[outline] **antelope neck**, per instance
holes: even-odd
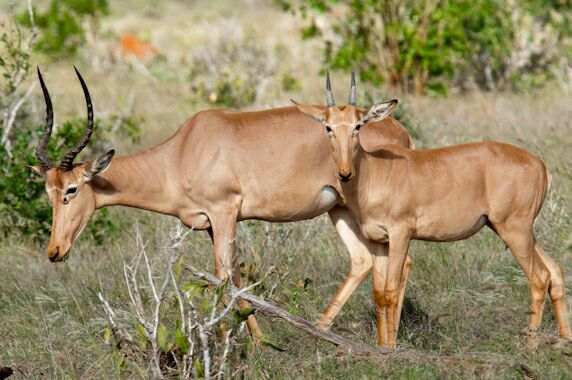
[[[122,205],[176,216],[176,204],[172,201],[177,198],[169,191],[171,187],[168,176],[168,166],[165,162],[163,153],[158,146],[149,150],[122,157],[117,157],[112,160],[108,169],[94,179],[91,183],[96,199],[96,208],[115,205]]]

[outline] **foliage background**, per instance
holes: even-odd
[[[346,99],[349,86],[348,70],[355,65],[362,79],[358,82],[358,102],[363,104],[396,96],[400,97],[400,117],[414,134],[417,146],[427,148],[476,140],[496,139],[522,146],[542,156],[554,175],[551,190],[536,228],[541,241],[564,269],[567,287],[572,283],[572,233],[569,213],[572,206],[572,163],[569,152],[572,142],[572,69],[570,65],[569,1],[350,1],[272,2],[256,0],[237,2],[136,0],[105,3],[96,13],[72,11],[75,1],[58,2],[74,18],[60,26],[81,31],[65,40],[57,18],[38,24],[36,49],[15,51],[29,67],[20,86],[3,84],[0,99],[2,111],[12,108],[35,80],[31,67],[41,66],[54,101],[57,136],[50,148],[55,160],[82,132],[86,107],[71,65],[77,65],[90,87],[98,121],[98,134],[79,159],[88,160],[112,147],[122,155],[153,145],[171,135],[185,119],[202,108],[231,107],[247,110],[290,105],[289,98],[323,104],[323,69],[332,67],[335,99]],[[96,293],[100,291],[117,307],[128,303],[121,267],[136,254],[135,225],[137,221],[148,244],[150,258],[159,275],[163,268],[172,218],[124,208],[113,208],[96,219],[77,242],[71,259],[61,265],[53,265],[44,257],[51,217],[41,181],[30,174],[25,165],[34,165],[33,149],[45,111],[38,85],[20,108],[12,134],[13,158],[0,151],[0,365],[15,368],[15,378],[145,378],[146,362],[128,357],[106,338],[107,325]],[[339,355],[336,350],[274,320],[260,318],[265,331],[285,352],[252,347],[244,335],[232,369],[235,376],[263,378],[363,378],[388,376],[395,378],[568,378],[572,376],[571,348],[543,340],[538,353],[527,352],[521,332],[528,317],[528,293],[525,277],[501,242],[487,230],[468,240],[451,244],[414,243],[411,249],[414,262],[399,340],[402,347],[447,353],[474,351],[496,353],[515,362],[515,366],[458,365],[441,362],[405,363]],[[239,224],[238,248],[253,281],[274,264],[281,281],[271,300],[310,320],[316,318],[334,294],[348,268],[347,255],[326,215],[304,223],[274,224],[252,221]],[[375,343],[375,322],[369,277],[342,311],[333,328],[338,333],[369,344]],[[201,269],[212,270],[211,245],[206,234],[192,233],[184,245],[184,260]],[[129,33],[159,49],[156,55],[136,58],[122,54],[121,38]],[[7,0],[0,0],[1,32],[13,39]],[[554,317],[547,306],[542,331],[553,336],[556,332]],[[34,2],[38,21],[51,11],[54,2]],[[21,24],[26,24],[24,2],[13,10]],[[124,309],[123,320],[135,330],[136,322]],[[1,43],[0,56],[7,63],[11,54]],[[43,38],[56,39],[61,45],[39,43]],[[379,56],[392,64],[382,66]],[[21,29],[25,40],[31,31]],[[386,32],[377,33],[382,22]],[[175,304],[169,303],[166,317]]]

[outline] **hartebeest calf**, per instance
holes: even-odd
[[[372,268],[372,252],[387,253],[387,245],[380,245],[364,239],[355,220],[342,203],[340,182],[321,125],[310,120],[293,107],[254,112],[237,112],[222,110],[203,111],[188,119],[172,137],[157,146],[127,156],[114,158],[113,150],[89,162],[73,163],[74,159],[87,144],[93,130],[93,111],[88,89],[81,77],[77,72],[87,101],[88,117],[85,136],[56,166],[46,157],[45,148],[52,132],[53,114],[49,93],[38,69],[38,73],[45,100],[47,116],[43,135],[35,152],[42,165],[34,169],[46,177],[46,190],[53,209],[52,231],[47,253],[51,261],[61,261],[69,252],[74,242],[98,208],[115,205],[123,205],[157,212],[178,217],[184,224],[197,230],[208,230],[214,244],[215,274],[220,277],[230,275],[237,286],[241,283],[240,272],[236,270],[235,241],[237,220],[258,219],[274,222],[284,222],[304,220],[328,212],[350,255],[351,266],[349,274],[319,321],[318,326],[327,328],[343,305]],[[403,126],[392,118],[364,129],[363,145],[392,143],[407,147],[413,146],[411,138]],[[249,328],[256,334],[260,332],[252,315],[248,320]]]
[[[378,322],[383,321],[386,312],[388,331],[386,342],[378,325],[378,344],[395,347],[399,317],[398,292],[410,239],[444,242],[466,239],[487,225],[505,242],[522,268],[528,279],[532,301],[529,327],[533,332],[540,326],[547,288],[551,298],[561,337],[572,341],[572,335],[566,315],[566,304],[562,270],[537,241],[533,232],[533,224],[540,210],[548,188],[549,174],[544,162],[526,150],[504,143],[491,141],[478,142],[423,151],[415,151],[394,145],[381,144],[366,151],[360,144],[360,127],[384,117],[397,106],[397,100],[376,104],[368,109],[357,108],[354,103],[343,106],[320,107],[308,105],[297,105],[300,111],[323,124],[327,130],[340,177],[348,179],[342,186],[342,196],[366,238],[381,243],[389,243],[389,261],[386,280],[385,265],[378,266],[378,258],[374,258],[374,295]]]

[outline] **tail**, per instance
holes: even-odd
[[[543,160],[539,159],[539,161],[542,166],[543,170],[542,185],[536,198],[536,212],[535,219],[540,212],[540,211],[545,200],[547,194],[550,187],[552,177],[551,176],[546,165]]]

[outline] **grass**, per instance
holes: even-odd
[[[527,351],[521,331],[527,324],[529,296],[525,277],[502,242],[490,231],[483,231],[469,240],[447,244],[414,242],[411,251],[414,263],[407,293],[399,339],[400,347],[441,353],[482,352],[498,354],[519,365],[498,367],[486,364],[427,361],[408,363],[392,359],[356,358],[342,353],[276,320],[259,317],[263,328],[285,352],[265,348],[250,348],[235,368],[237,376],[249,378],[374,378],[417,379],[456,378],[535,378],[563,379],[572,377],[572,352],[543,340],[537,353]],[[296,34],[297,22],[263,1],[246,2],[239,13],[231,2],[197,2],[187,6],[180,2],[141,1],[137,11],[125,4],[112,4],[112,16],[104,20],[102,35],[111,35],[96,46],[89,46],[79,59],[99,114],[114,112],[133,97],[133,112],[144,117],[142,146],[117,146],[122,153],[152,145],[171,134],[184,119],[200,109],[214,106],[206,100],[192,100],[187,62],[194,46],[209,43],[209,29],[229,19],[255,34],[269,55],[278,44],[290,54],[277,65],[276,76],[288,71],[300,83],[294,92],[284,90],[247,108],[255,109],[287,105],[290,97],[317,103],[323,102],[323,79],[318,75],[320,56],[311,43],[301,42]],[[119,309],[128,302],[121,265],[136,253],[133,224],[126,223],[120,238],[97,245],[87,235],[78,240],[71,260],[57,266],[46,260],[45,241],[38,243],[14,234],[0,243],[0,365],[14,368],[14,378],[28,379],[43,378],[145,378],[143,363],[131,362],[126,365],[117,350],[102,338],[107,324],[96,295],[99,290]],[[551,171],[553,182],[535,231],[545,248],[563,267],[569,292],[572,281],[572,223],[568,215],[572,207],[572,164],[569,151],[572,144],[572,96],[550,86],[544,90],[519,95],[479,93],[448,98],[405,97],[408,111],[419,129],[418,147],[432,147],[483,139],[498,139],[524,147],[542,156]],[[241,260],[259,274],[274,264],[283,278],[272,299],[297,315],[314,320],[335,293],[348,268],[349,260],[326,215],[310,221],[286,224],[273,224],[251,221],[240,223],[238,243]],[[370,278],[366,279],[335,320],[333,331],[368,344],[375,344],[375,322]],[[85,112],[78,84],[72,79],[71,62],[52,62],[43,57],[35,57],[45,70],[56,109],[56,121]],[[152,77],[145,76],[127,62],[107,60],[116,35],[147,30],[151,41],[160,47],[164,58],[147,64]],[[148,242],[152,262],[160,267],[165,258],[166,235],[175,222],[170,218],[135,210],[115,209],[115,216],[139,222]],[[185,260],[200,269],[212,271],[211,243],[205,233],[193,232],[185,245]],[[555,336],[556,324],[548,301],[541,332]],[[333,79],[336,98],[344,100],[347,77],[336,73]],[[27,108],[41,119],[40,93]],[[366,87],[358,85],[358,95],[365,94]]]

